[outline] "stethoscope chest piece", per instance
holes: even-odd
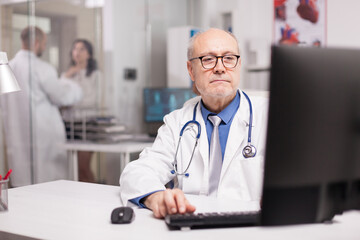
[[[246,158],[250,158],[255,156],[256,154],[256,148],[254,146],[250,144],[250,145],[245,146],[242,152],[244,157]]]

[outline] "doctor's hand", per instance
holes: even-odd
[[[76,65],[75,66],[71,66],[67,71],[66,70],[65,77],[70,78],[72,77],[82,69],[80,66]]]
[[[166,215],[179,213],[181,214],[194,212],[196,208],[188,202],[182,190],[178,189],[166,189],[166,190],[153,193],[146,198],[144,202],[145,206],[152,210],[156,218],[164,218]]]

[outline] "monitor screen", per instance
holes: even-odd
[[[349,209],[360,209],[360,203],[360,66],[360,50],[345,49],[288,47],[272,47],[272,62],[270,78],[270,97],[267,139],[266,146],[262,220],[264,225],[323,222],[332,219],[334,215]]]
[[[152,122],[163,122],[163,117],[167,114],[174,110],[181,108],[186,101],[196,96],[196,95],[191,88],[144,88],[144,99],[145,115],[144,113],[145,122],[151,123]]]

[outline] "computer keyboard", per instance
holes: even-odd
[[[182,214],[168,215],[165,217],[165,221],[168,226],[174,228],[186,229],[189,228],[209,228],[222,227],[245,226],[258,225],[260,218],[260,211],[252,211],[250,212],[218,212],[210,213]]]

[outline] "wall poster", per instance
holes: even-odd
[[[326,46],[326,16],[327,0],[274,0],[274,44],[304,45],[309,46]]]

